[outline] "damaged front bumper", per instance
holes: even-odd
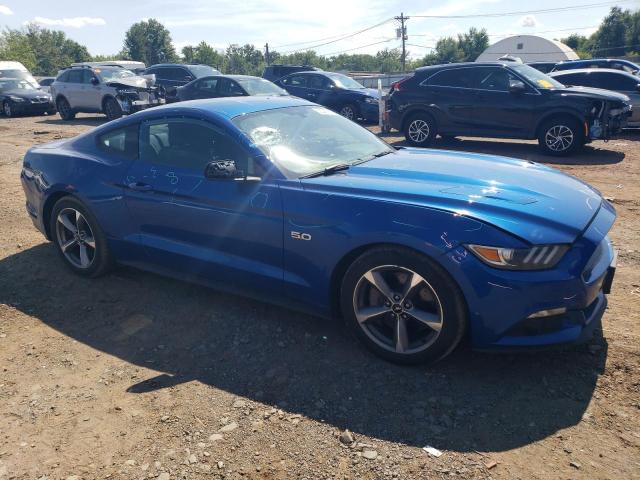
[[[166,103],[164,95],[164,90],[158,87],[148,87],[146,88],[135,88],[117,89],[116,99],[118,102],[123,113],[129,114],[155,106],[161,105]]]
[[[621,132],[621,130],[627,126],[628,119],[632,116],[632,107],[631,103],[616,104],[606,101],[595,102],[590,112],[589,119],[585,124],[585,136],[588,141],[595,140],[608,140]]]

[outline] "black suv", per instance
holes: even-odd
[[[144,71],[144,75],[154,74],[156,79],[155,85],[163,85],[168,91],[169,89],[185,85],[195,79],[207,76],[220,75],[219,71],[210,66],[206,65],[172,64],[157,64],[148,68]]]
[[[279,79],[283,77],[292,73],[307,71],[321,71],[321,69],[312,66],[306,65],[285,65],[275,64],[266,67],[263,72],[262,77],[267,80],[274,82]]]
[[[488,62],[450,64],[418,68],[413,75],[392,85],[386,114],[391,127],[403,132],[408,142],[417,146],[428,146],[438,133],[443,137],[466,136],[529,139],[537,139],[544,152],[553,155],[566,155],[593,139],[606,139],[619,132],[631,114],[631,105],[626,95],[595,89],[566,87],[552,78],[527,65],[511,62]]]

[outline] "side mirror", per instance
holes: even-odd
[[[98,85],[100,83],[97,77],[92,77],[91,79],[91,83],[94,85]]]
[[[206,179],[217,180],[227,180],[231,179],[244,178],[244,173],[240,170],[237,169],[236,162],[233,160],[222,160],[220,161],[214,161],[210,162],[206,165],[204,174]]]
[[[184,78],[185,81],[189,82],[195,79],[194,78],[194,77],[190,75],[186,75]]]
[[[522,93],[526,91],[526,86],[522,81],[518,80],[510,80],[509,88],[509,92],[515,94]]]

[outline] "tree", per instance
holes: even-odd
[[[481,53],[489,47],[489,38],[486,29],[477,30],[474,26],[466,33],[462,34],[458,34],[458,47],[464,54],[463,61],[475,61]]]
[[[624,11],[618,7],[612,7],[608,16],[603,21],[598,29],[593,35],[593,53],[597,56],[623,56],[627,50],[626,43],[627,28],[631,25],[631,16],[629,11]]]
[[[147,65],[169,62],[176,62],[178,58],[173,45],[169,31],[158,21],[154,19],[150,19],[147,21],[143,21],[133,24],[125,34],[123,53],[125,53],[127,59],[144,62]]]
[[[20,61],[29,71],[35,71],[37,67],[37,63],[36,56],[26,36],[21,31],[6,29],[0,36],[0,59],[12,61]]]

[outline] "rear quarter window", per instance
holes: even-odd
[[[102,134],[97,137],[97,145],[100,150],[110,155],[132,160],[137,158],[138,154],[138,123],[124,127],[111,130]]]

